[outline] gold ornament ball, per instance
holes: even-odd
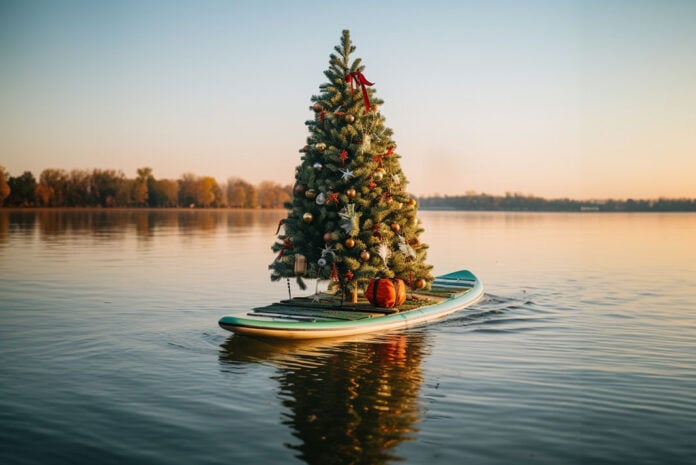
[[[325,143],[321,142],[316,144],[315,145],[315,149],[319,151],[319,152],[323,152],[325,151],[327,147]]]
[[[417,201],[415,199],[411,198],[408,203],[410,206],[415,207],[417,203]]]
[[[347,238],[344,243],[344,244],[347,248],[352,249],[355,245],[355,240],[352,238]]]
[[[310,223],[313,221],[313,217],[312,213],[308,212],[303,215],[303,221],[306,223]]]
[[[384,178],[384,174],[382,171],[378,170],[373,173],[373,179],[376,181],[380,181]]]
[[[305,197],[309,200],[313,200],[316,196],[316,192],[314,189],[310,189],[305,192]]]
[[[421,278],[418,278],[414,283],[414,287],[417,289],[422,289],[426,287],[427,283],[425,279]]]
[[[363,262],[367,262],[370,258],[370,254],[367,250],[363,250],[360,254],[360,258]]]
[[[324,234],[323,238],[326,243],[333,242],[335,239],[334,235],[332,232],[328,232]]]
[[[354,115],[350,114],[347,114],[344,119],[346,123],[351,124],[355,121],[355,119]]]
[[[391,226],[392,231],[396,233],[398,233],[400,231],[401,227],[398,223],[393,223]]]
[[[354,199],[357,194],[356,190],[352,187],[346,190],[346,196],[350,199]]]
[[[315,103],[312,108],[313,108],[314,111],[318,113],[322,111],[323,109],[322,105],[318,103]]]

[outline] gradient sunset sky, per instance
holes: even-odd
[[[547,197],[596,198],[696,197],[696,1],[444,1],[98,1],[5,1],[0,2],[0,162],[14,177],[30,169],[37,178],[44,168],[119,169],[134,178],[138,167],[152,166],[155,177],[176,179],[185,172],[216,177],[221,182],[234,175],[255,183],[265,179],[291,184],[307,134],[304,121],[313,117],[309,97],[318,93],[329,58],[343,30],[348,28],[366,67],[365,74],[386,104],[379,108],[393,131],[411,193],[457,195],[470,190],[500,195],[510,191]]]

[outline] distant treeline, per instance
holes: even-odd
[[[419,198],[421,209],[485,211],[537,211],[560,212],[589,211],[614,212],[691,212],[696,211],[696,199],[669,199],[665,198],[653,199],[601,200],[583,201],[564,198],[560,199],[547,199],[534,196],[508,193],[503,196],[497,196],[480,193],[469,192],[465,195],[455,196],[434,196]]]
[[[291,201],[292,185],[285,186],[269,181],[264,181],[255,186],[239,178],[230,178],[220,185],[215,178],[208,176],[199,176],[189,173],[184,174],[177,180],[155,178],[150,167],[137,169],[137,178],[127,178],[122,171],[109,169],[78,170],[44,169],[37,180],[29,170],[18,176],[11,176],[0,165],[0,206],[13,207],[156,207],[249,208],[282,208],[286,202]]]
[[[239,178],[232,177],[220,185],[213,177],[185,173],[178,179],[155,179],[152,168],[146,167],[137,170],[137,177],[128,179],[122,171],[109,169],[78,170],[44,169],[37,180],[29,170],[18,176],[10,176],[4,167],[0,166],[0,206],[13,207],[145,207],[256,208],[283,208],[292,198],[293,190],[291,185],[283,185],[270,181],[264,181],[257,185],[253,185]],[[502,211],[540,211],[559,212],[582,211],[623,212],[662,212],[696,211],[696,199],[652,199],[602,200],[584,201],[568,199],[549,199],[528,195],[506,193],[503,197],[482,193],[468,192],[458,196],[427,196],[418,199],[421,209],[436,210]]]

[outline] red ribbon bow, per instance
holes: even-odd
[[[281,249],[278,256],[277,255],[277,260],[280,260],[284,255],[286,251],[294,249],[294,245],[290,239],[291,238],[285,238],[284,243],[285,246]]]
[[[364,103],[366,108],[365,112],[369,112],[371,107],[367,91],[366,86],[371,86],[375,84],[368,81],[360,71],[356,71],[349,74],[346,78],[346,82],[351,85],[351,93],[354,93],[356,83],[360,85],[361,87]]]

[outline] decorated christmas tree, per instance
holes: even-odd
[[[364,290],[373,278],[397,278],[413,289],[428,288],[432,280],[431,267],[425,262],[427,246],[418,239],[423,230],[417,215],[417,201],[406,192],[407,180],[400,166],[400,159],[391,129],[385,126],[385,119],[379,111],[382,100],[376,98],[373,83],[366,79],[360,57],[352,61],[350,55],[355,51],[348,31],[344,29],[340,44],[330,56],[330,66],[324,73],[328,81],[320,86],[320,93],[311,97],[313,118],[305,123],[309,129],[307,144],[301,150],[301,164],[296,168],[294,194],[287,217],[280,221],[277,240],[271,248],[277,255],[270,267],[273,280],[296,277],[301,288],[305,289],[304,279],[330,280],[356,297],[358,290]]]

